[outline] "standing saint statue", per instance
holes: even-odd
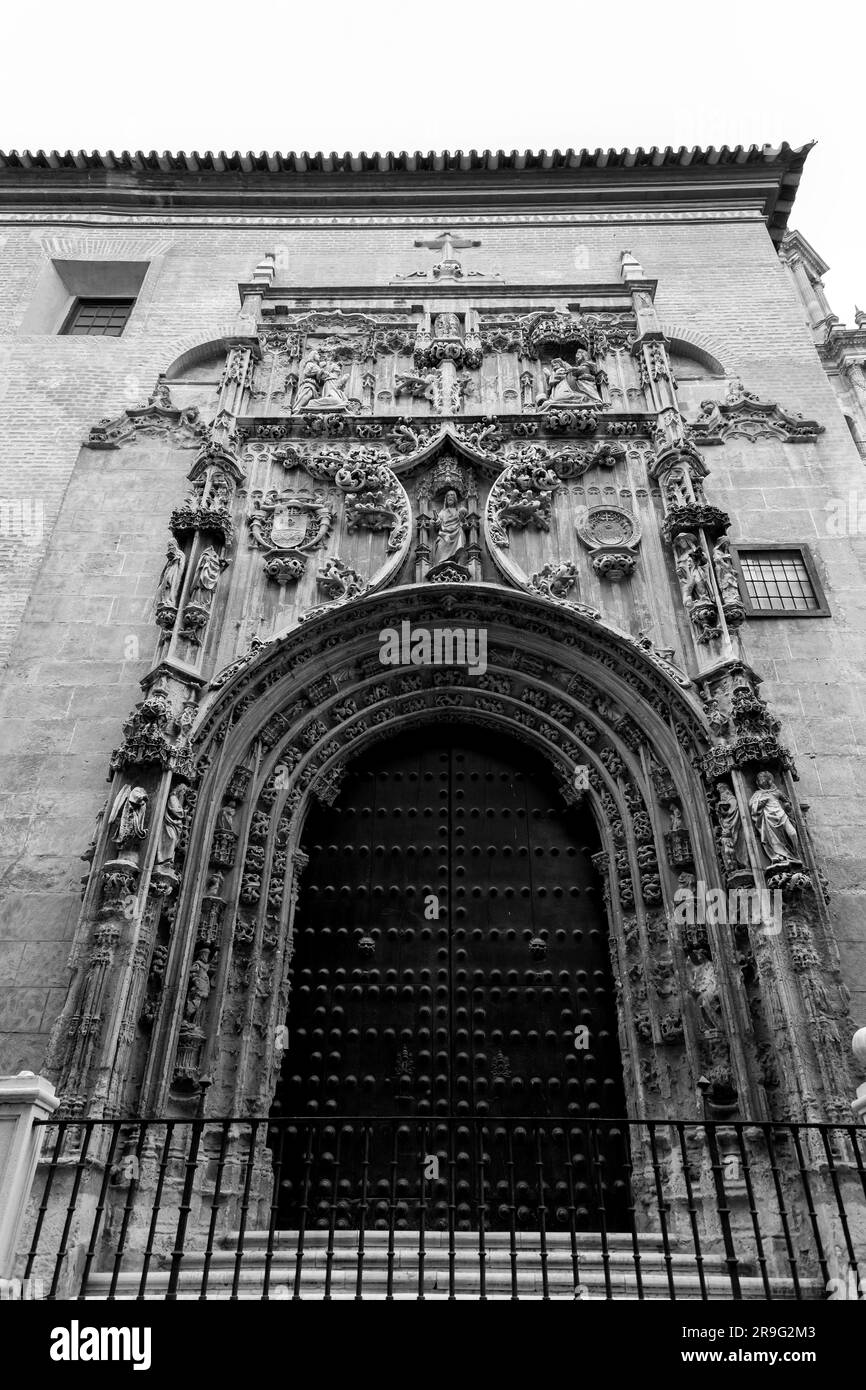
[[[676,561],[676,573],[679,580],[684,601],[687,607],[694,603],[712,603],[714,599],[713,592],[705,571],[706,561],[695,534],[690,532],[683,532],[675,538],[674,546]]]
[[[740,604],[742,601],[729,539],[723,535],[716,543],[712,551],[714,567],[722,598],[724,604]]]
[[[210,976],[210,948],[204,947],[199,950],[191,967],[184,1009],[186,1027],[196,1027],[198,1018],[209,996],[211,987]]]
[[[166,552],[166,561],[159,579],[157,595],[157,605],[176,608],[180,589],[185,562],[185,557],[182,550],[175,541],[171,539]]]
[[[722,782],[717,785],[718,799],[716,805],[716,814],[719,827],[719,841],[724,866],[727,872],[732,872],[739,868],[748,867],[748,858],[740,809],[733,788]]]
[[[127,785],[122,788],[114,802],[109,823],[115,829],[113,839],[121,852],[125,850],[132,852],[137,863],[139,845],[146,839],[147,831],[145,823],[148,801],[148,795],[144,787]]]
[[[184,815],[184,799],[187,789],[181,782],[169,795],[159,837],[156,861],[162,867],[169,868],[173,866]]]
[[[188,602],[206,609],[210,608],[213,598],[214,591],[222,569],[222,564],[219,556],[213,546],[208,546],[202,553],[199,559],[189,596]]]
[[[800,862],[797,853],[798,847],[797,832],[788,812],[786,799],[776,786],[771,773],[767,771],[760,771],[756,778],[757,789],[750,798],[749,809],[751,817],[765,853],[771,864],[779,863]]]
[[[437,533],[433,553],[433,565],[438,565],[447,560],[456,560],[465,551],[469,541],[466,523],[468,509],[460,504],[456,491],[449,489],[445,494],[444,505],[436,515],[435,524]]]

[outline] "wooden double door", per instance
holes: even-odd
[[[353,765],[334,807],[310,812],[303,846],[309,857],[296,914],[286,1054],[274,1106],[273,1144],[279,1179],[281,1225],[488,1227],[519,1226],[620,1226],[626,1195],[623,1134],[615,1127],[587,1125],[588,1119],[626,1114],[602,893],[588,855],[598,846],[589,812],[564,808],[547,768],[530,749],[467,724],[420,730],[378,745]]]

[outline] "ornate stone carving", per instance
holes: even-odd
[[[205,460],[197,461],[190,480],[190,489],[182,504],[171,513],[170,527],[176,536],[182,537],[194,531],[211,532],[219,536],[224,545],[230,544],[233,532],[231,509],[234,481],[225,468],[219,465],[227,462],[221,456],[217,465],[209,464]]]
[[[703,445],[723,442],[730,438],[743,437],[753,442],[762,437],[776,438],[788,443],[814,441],[825,428],[816,421],[804,418],[801,413],[785,411],[777,402],[763,401],[756,395],[745,388],[738,377],[728,383],[725,400],[721,402],[706,400],[701,403],[700,413],[689,426],[690,435],[694,442]]]
[[[137,867],[140,859],[140,848],[147,836],[146,819],[148,795],[144,787],[126,784],[118,793],[111,811],[109,826],[114,832],[111,838],[117,849],[116,863],[123,862]]]
[[[756,775],[756,789],[749,801],[749,811],[762,847],[770,865],[784,867],[801,864],[797,832],[789,813],[790,805],[783,793],[778,789],[771,773],[765,770]]]
[[[606,504],[583,510],[576,523],[576,531],[591,552],[593,569],[602,578],[618,581],[632,575],[637,562],[637,549],[640,539],[640,527],[634,516],[623,508]]]
[[[551,598],[565,599],[578,582],[578,569],[571,561],[557,564],[548,563],[537,573],[533,574],[527,587],[531,592],[535,592]]]
[[[188,789],[184,783],[179,783],[171,791],[168,798],[159,835],[156,858],[156,866],[165,871],[173,870],[180,835],[184,820],[184,801]]]
[[[676,572],[685,606],[695,630],[698,642],[705,643],[718,638],[721,634],[714,591],[709,577],[706,557],[696,534],[690,531],[679,532],[674,541]]]
[[[337,358],[338,344],[334,343],[329,347],[315,346],[310,349],[300,368],[298,386],[292,408],[294,414],[312,411],[321,412],[349,412],[351,404],[345,390],[349,373],[344,373]]]
[[[435,280],[448,281],[460,280],[466,277],[462,264],[455,255],[455,250],[478,247],[482,244],[480,240],[469,238],[463,238],[447,230],[432,239],[416,239],[413,243],[415,247],[422,247],[440,254],[441,259],[432,266],[432,276]],[[423,268],[408,273],[394,275],[395,280],[427,278],[428,272]],[[495,278],[484,272],[470,271],[467,276],[477,278]]]
[[[180,631],[193,645],[200,645],[208,622],[219,577],[228,562],[225,558],[220,556],[214,547],[209,545],[202,552],[198,560],[183,612]]]
[[[254,491],[251,497],[252,506],[247,518],[250,534],[250,545],[265,553],[265,573],[279,584],[297,581],[304,573],[309,555],[326,543],[336,513],[320,493],[287,490],[280,493],[272,489],[266,493]]]
[[[488,498],[487,511],[489,531],[494,543],[504,548],[509,546],[508,529],[524,529],[530,526],[545,531],[549,531],[553,496],[561,485],[555,473],[543,464],[536,461],[537,454],[534,446],[528,446],[503,471],[491,490]]]
[[[401,395],[407,395],[415,399],[425,399],[432,402],[434,398],[436,383],[436,376],[434,372],[430,371],[422,374],[411,372],[398,373],[395,377],[394,395],[398,400]],[[407,426],[409,422],[402,422]]]
[[[347,600],[355,597],[362,593],[365,586],[364,581],[357,571],[346,564],[337,557],[330,557],[317,574],[317,587],[330,600]]]
[[[161,573],[158,584],[156,606],[156,621],[162,627],[169,630],[173,627],[177,614],[177,607],[186,561],[184,553],[174,540],[171,540],[166,551],[166,562]]]
[[[745,607],[741,596],[730,543],[726,536],[722,536],[715,543],[712,550],[713,564],[726,620],[729,628],[735,628],[742,624],[745,619]]]
[[[549,366],[543,368],[545,390],[536,397],[536,410],[544,413],[574,406],[578,407],[591,403],[599,408],[603,406],[601,390],[606,381],[605,373],[591,359],[585,351],[578,348],[573,364],[560,357],[553,358]]]

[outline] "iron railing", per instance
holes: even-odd
[[[332,1116],[270,1119],[133,1119],[48,1121],[21,1272],[50,1298],[163,1299],[506,1298],[800,1300],[842,1296],[866,1274],[866,1129],[851,1125],[638,1121],[473,1116],[388,1119]]]

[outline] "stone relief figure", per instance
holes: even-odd
[[[576,397],[586,396],[596,403],[601,404],[600,383],[601,369],[596,366],[584,350],[577,349],[574,364],[569,364],[564,358],[554,358],[549,367],[544,367],[545,391],[537,396],[536,407],[567,402],[573,403]]]
[[[723,535],[716,543],[712,551],[714,567],[722,598],[723,604],[741,604],[742,601],[729,539]]]
[[[703,1028],[708,1031],[716,1031],[722,1028],[722,1007],[716,970],[708,951],[704,948],[697,951],[696,958],[692,967],[689,989],[696,1002]]]
[[[338,363],[332,362],[324,367],[321,379],[320,401],[348,405],[348,398],[344,389],[348,381],[348,374],[342,372]]]
[[[221,807],[219,814],[219,828],[231,834],[235,834],[235,826],[234,821],[236,812],[236,808],[232,803],[227,803]]]
[[[716,805],[716,814],[720,834],[719,843],[725,869],[729,872],[748,866],[748,857],[740,809],[733,788],[722,782],[717,785],[718,799]]]
[[[747,390],[739,377],[735,377],[727,383],[726,396],[726,404],[755,403],[760,403],[760,398],[754,393]]]
[[[122,788],[115,801],[109,823],[115,830],[113,839],[120,850],[133,850],[137,854],[138,847],[146,839],[147,829],[145,824],[148,801],[148,795],[144,787],[127,785]]]
[[[435,516],[435,525],[437,533],[433,553],[433,564],[437,565],[451,559],[456,560],[465,550],[469,543],[468,532],[466,525],[467,509],[459,503],[458,494],[453,490],[448,490],[445,495],[444,504]]]
[[[210,608],[213,598],[214,591],[222,569],[222,564],[219,556],[213,546],[208,546],[202,553],[198,563],[189,596],[189,603],[206,609]]]
[[[676,570],[684,600],[687,606],[696,603],[714,604],[714,598],[711,586],[706,573],[706,561],[695,534],[690,532],[682,532],[676,539],[674,545]]]
[[[719,429],[724,423],[723,418],[718,402],[709,399],[701,402],[700,412],[694,422],[694,429],[700,433],[712,433]]]
[[[209,869],[205,891],[205,896],[217,896],[221,893],[224,877],[224,869]]]
[[[173,866],[184,815],[184,800],[187,788],[184,784],[180,784],[169,794],[159,837],[156,862],[160,866],[169,868]]]
[[[185,557],[182,550],[175,541],[170,540],[166,553],[166,561],[159,579],[157,595],[157,605],[176,608],[185,564]]]
[[[751,817],[765,853],[771,864],[799,862],[797,832],[788,812],[787,800],[776,786],[771,773],[767,771],[760,771],[756,778],[757,789],[750,798],[749,809]]]
[[[205,947],[199,949],[191,967],[184,1009],[184,1020],[187,1028],[195,1028],[210,993],[211,986],[210,975],[210,967],[211,953],[209,948]]]
[[[322,377],[323,365],[320,349],[313,348],[308,354],[300,370],[300,378],[293,409],[295,413],[299,413],[317,398]]]

